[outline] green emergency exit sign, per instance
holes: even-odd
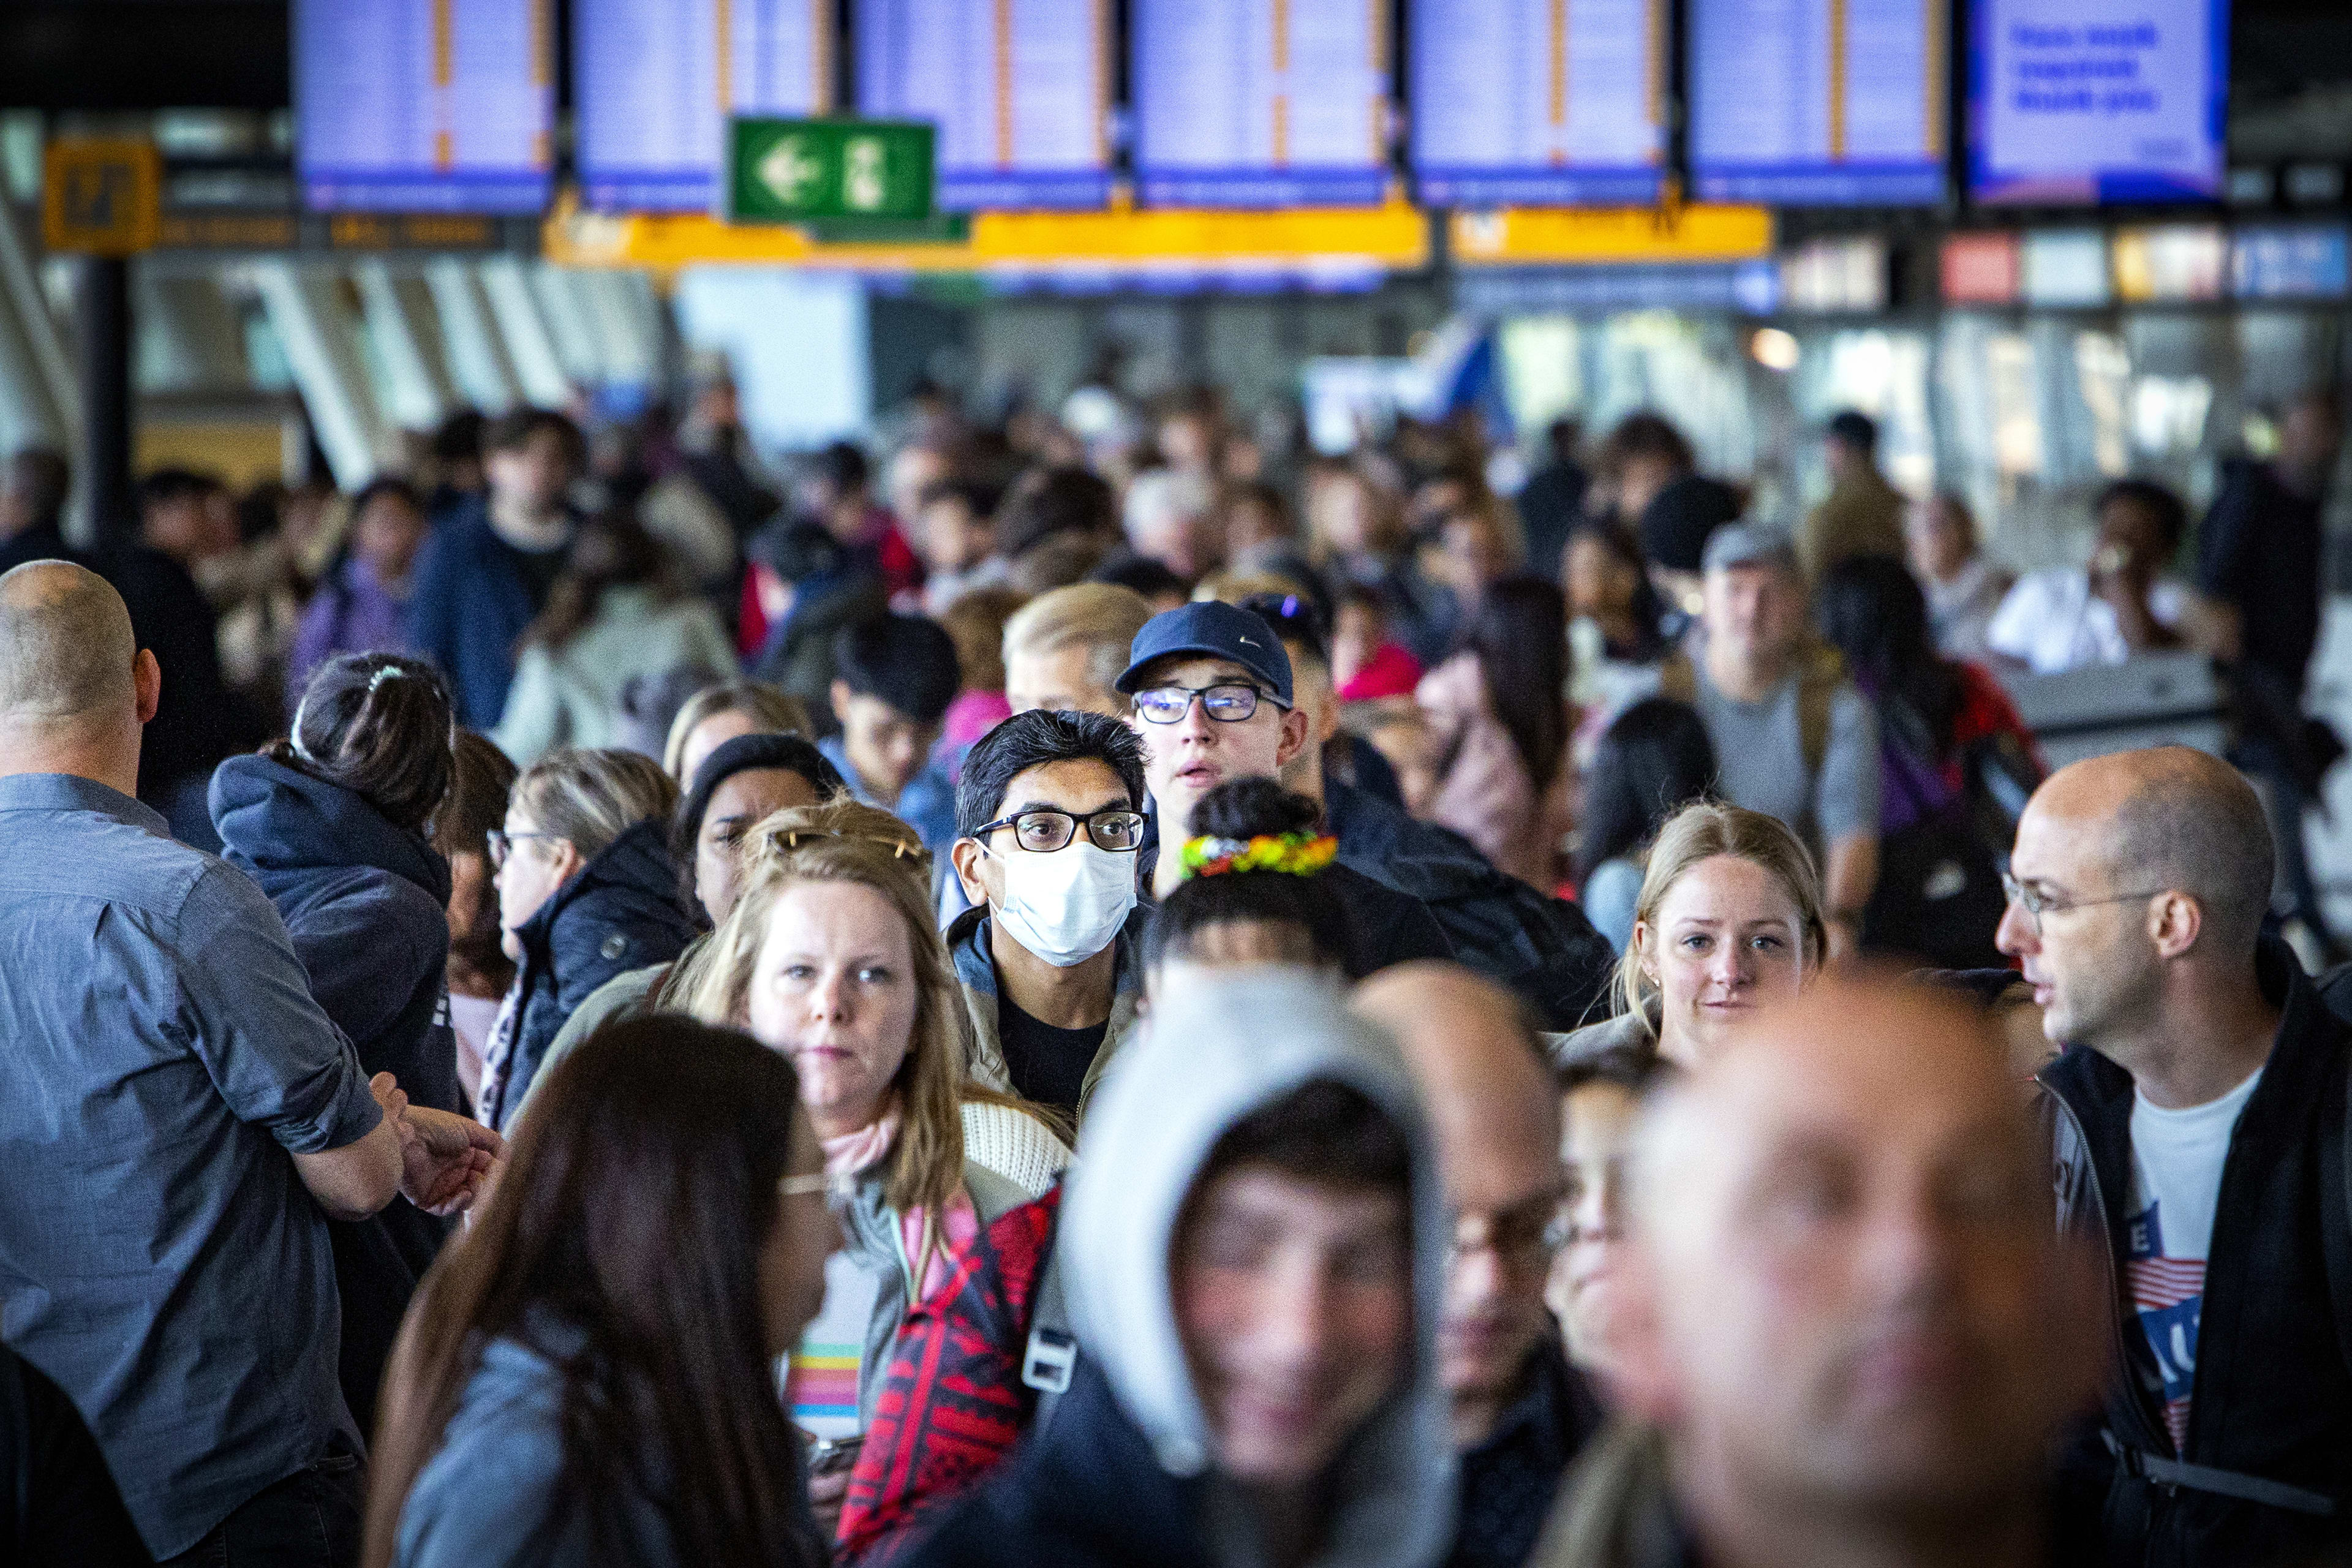
[[[921,220],[932,213],[936,132],[930,123],[847,119],[786,119],[740,116],[730,119],[727,162],[719,216],[730,223],[783,223],[837,218]]]

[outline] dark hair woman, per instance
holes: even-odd
[[[210,809],[227,859],[254,879],[278,910],[320,1006],[353,1043],[367,1073],[392,1072],[413,1104],[460,1113],[456,1043],[442,1006],[448,945],[449,864],[428,840],[429,824],[449,793],[454,774],[451,697],[429,665],[389,654],[360,654],[328,659],[302,694],[289,737],[220,764],[210,784]],[[439,1248],[448,1225],[398,1198],[374,1219],[330,1224],[343,1311],[340,1373],[346,1397],[364,1430],[393,1338],[415,1285]]]
[[[1693,708],[1666,699],[1652,697],[1626,709],[1604,731],[1586,777],[1582,814],[1576,840],[1575,877],[1586,916],[1621,953],[1630,938],[1647,847],[1664,822],[1681,807],[1713,789],[1717,763],[1703,721]]]
[[[2002,848],[1971,820],[1975,779],[1998,775],[2028,791],[2042,773],[2030,733],[2000,685],[1976,665],[1943,658],[1934,648],[1925,595],[1906,567],[1895,560],[1868,557],[1843,562],[1823,574],[1817,613],[1825,638],[1843,655],[1857,686],[1876,711],[1882,750],[1881,874],[1864,919],[1864,945],[1896,951],[1952,969],[1998,967],[2002,961],[1990,941],[2003,901],[1995,875]]]
[[[671,856],[677,868],[680,905],[702,915],[713,926],[725,920],[740,886],[742,845],[757,824],[782,809],[817,804],[844,793],[845,782],[812,742],[799,735],[758,733],[738,736],[709,752],[673,818],[670,829]],[[683,1010],[712,947],[708,931],[694,938],[677,957],[621,973],[597,988],[572,1012],[549,1045],[534,1082],[591,1036],[618,1020],[661,1009]],[[534,1101],[528,1090],[516,1114]]]
[[[1231,781],[1204,794],[1192,811],[1195,837],[1181,847],[1186,875],[1153,915],[1142,942],[1147,991],[1157,994],[1164,965],[1172,961],[1214,966],[1277,963],[1335,970],[1341,968],[1344,918],[1337,892],[1318,874],[1336,855],[1336,841],[1318,833],[1318,810],[1312,799],[1283,790],[1274,780],[1252,777]]]
[[[1451,656],[1423,679],[1415,695],[1429,719],[1443,766],[1426,815],[1471,839],[1496,866],[1547,893],[1558,884],[1558,849],[1568,820],[1565,790],[1569,734],[1567,687],[1570,671],[1565,597],[1557,585],[1524,576],[1496,583],[1481,596]]]
[[[608,747],[623,744],[624,695],[634,679],[657,678],[680,669],[701,669],[715,679],[738,668],[732,645],[708,603],[680,593],[661,547],[626,509],[614,509],[582,526],[541,615],[522,635],[513,684],[493,740],[522,767],[555,747]]]
[[[776,1394],[773,1366],[814,1314],[836,1229],[824,1204],[823,1158],[789,1060],[741,1036],[671,1016],[624,1022],[590,1041],[552,1074],[484,1214],[425,1282],[392,1361],[374,1448],[363,1560],[369,1568],[504,1568],[509,1565],[764,1563],[809,1568],[824,1561],[807,1508],[801,1449]]]

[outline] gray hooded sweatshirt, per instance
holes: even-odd
[[[1405,1132],[1411,1150],[1414,1335],[1410,1379],[1377,1412],[1339,1459],[1336,1512],[1318,1563],[1361,1568],[1430,1568],[1446,1556],[1455,1517],[1455,1474],[1448,1401],[1438,1378],[1435,1345],[1447,1252],[1448,1219],[1432,1143],[1402,1057],[1386,1033],[1346,1010],[1344,994],[1329,980],[1304,970],[1274,967],[1198,973],[1154,1005],[1139,1038],[1112,1062],[1092,1106],[1066,1194],[1059,1241],[1075,1334],[1102,1371],[1118,1404],[1172,1476],[1198,1476],[1211,1468],[1212,1437],[1178,1335],[1169,1274],[1177,1216],[1214,1143],[1236,1122],[1312,1080],[1333,1079],[1361,1091]],[[1209,1517],[1201,1521],[1222,1568],[1263,1561],[1236,1500],[1211,1477]]]

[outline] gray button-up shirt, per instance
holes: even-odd
[[[352,1047],[315,1004],[277,912],[253,882],[221,861],[168,839],[163,818],[134,800],[79,776],[0,776],[0,1337],[66,1390],[90,1426],[149,1548],[159,1559],[186,1550],[253,1494],[319,1459],[338,1436],[356,1438],[337,1383],[340,1315],[326,1221],[288,1155],[342,1147],[368,1134],[382,1118]]]

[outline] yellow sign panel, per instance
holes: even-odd
[[[162,170],[160,156],[152,142],[131,138],[54,141],[46,148],[43,180],[43,241],[49,251],[124,258],[155,247],[160,234]]]
[[[1378,207],[1270,211],[1122,210],[1080,213],[981,213],[972,216],[969,238],[961,242],[909,244],[818,243],[793,227],[727,225],[699,215],[604,216],[560,208],[546,223],[543,249],[547,258],[562,265],[669,268],[708,263],[739,263],[881,271],[971,272],[994,268],[1145,271],[1157,268],[1293,268],[1320,265],[1356,265],[1410,270],[1429,263],[1429,216],[1412,205],[1396,203]]]
[[[1676,206],[1612,209],[1517,208],[1452,215],[1447,236],[1453,258],[1465,265],[1736,260],[1769,256],[1774,237],[1771,212],[1760,206],[1695,205]]]

